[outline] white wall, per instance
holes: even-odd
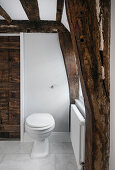
[[[24,34],[24,46],[25,67],[24,72],[25,82],[24,80],[25,85],[24,89],[25,93],[24,92],[25,104],[25,117],[34,112],[47,112],[52,114],[53,115],[56,122],[56,126],[55,131],[68,131],[68,127],[69,125],[68,121],[69,117],[69,92],[67,78],[63,59],[59,44],[58,38],[58,34],[34,33],[32,34]],[[53,84],[54,88],[50,88]]]
[[[61,21],[66,28],[70,31],[70,27],[69,26],[67,17],[66,13],[66,9],[65,2],[64,0],[64,7],[62,15],[62,20]]]
[[[38,0],[39,7],[40,19],[43,20],[56,20],[57,5],[57,0]]]
[[[8,1],[10,0],[7,0],[3,1],[5,0],[0,0],[0,4],[3,8],[8,14],[11,18],[13,20],[28,20],[28,18],[19,0],[12,0]],[[1,19],[1,15],[0,17]]]
[[[114,170],[115,168],[115,0],[112,0],[112,4],[111,6],[112,10],[112,14],[111,18],[112,16],[111,22],[112,20],[111,27],[111,62],[110,60],[111,68],[111,80],[110,84],[111,82],[111,88],[110,86],[111,92],[111,109],[110,124],[111,128],[110,126],[111,143],[110,150],[111,150],[110,155],[110,170]]]

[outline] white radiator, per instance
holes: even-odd
[[[74,152],[77,164],[79,170],[81,170],[82,167],[81,162],[82,164],[85,160],[84,161],[85,153],[85,120],[81,113],[80,112],[77,108],[76,105],[72,104],[71,107],[71,130],[70,135],[71,139]]]

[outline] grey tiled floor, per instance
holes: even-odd
[[[48,157],[40,159],[31,159],[30,156],[31,151],[32,147],[32,143],[26,143],[28,142],[21,143],[17,141],[13,142],[9,141],[2,142],[4,141],[0,141],[0,170],[77,170],[76,165],[75,159],[72,148],[71,143],[60,143],[62,142],[56,143],[50,143],[50,153]]]

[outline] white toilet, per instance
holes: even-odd
[[[41,158],[47,156],[49,152],[49,143],[48,138],[53,130],[55,126],[55,121],[52,115],[47,113],[34,113],[30,115],[26,118],[25,125],[25,129],[28,134],[34,139],[34,142],[31,155],[32,158]]]

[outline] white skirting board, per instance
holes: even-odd
[[[57,142],[71,142],[70,137],[70,133],[68,132],[52,132],[51,136],[49,137],[49,141],[53,143],[54,141],[54,143]],[[33,140],[25,131],[24,135],[24,139],[23,142],[33,142]]]
[[[80,170],[82,169],[82,165],[81,165],[85,160],[84,156],[85,158],[85,120],[81,113],[80,112],[77,108],[76,105],[72,104],[71,107],[71,133],[70,131],[71,140],[75,156],[78,168]]]

